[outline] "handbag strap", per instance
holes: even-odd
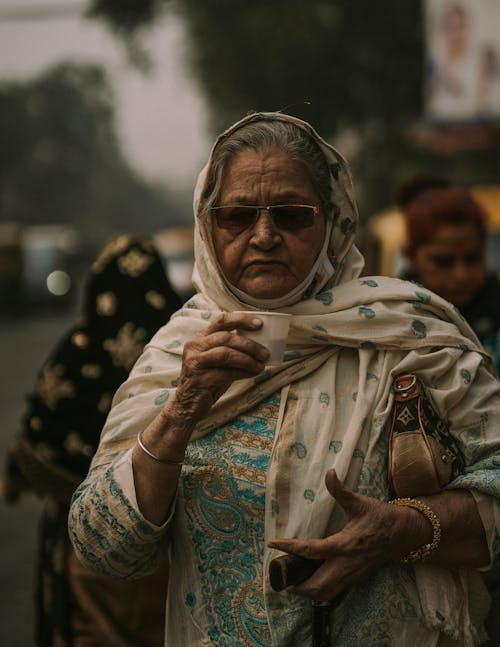
[[[407,373],[396,376],[393,382],[394,399],[391,434],[420,430],[420,425],[419,406],[422,395],[422,386],[420,381],[414,373]]]
[[[393,382],[394,399],[391,434],[395,434],[420,430],[427,441],[427,436],[433,436],[444,448],[446,455],[446,461],[452,462],[452,478],[463,472],[465,463],[464,459],[455,439],[450,434],[448,422],[438,414],[421,380],[414,373],[405,373],[396,376]]]

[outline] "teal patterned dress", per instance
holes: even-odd
[[[264,540],[265,485],[270,453],[273,442],[279,405],[279,394],[270,397],[253,411],[238,418],[200,440],[190,443],[179,487],[176,513],[183,518],[181,525],[188,532],[172,544],[182,548],[181,561],[188,552],[194,561],[187,567],[193,571],[193,577],[183,577],[184,590],[175,592],[180,596],[183,607],[172,621],[174,625],[183,621],[181,615],[186,612],[192,619],[193,625],[206,626],[212,644],[223,646],[268,647],[271,643],[264,602],[262,572]],[[186,541],[191,544],[187,550]]]

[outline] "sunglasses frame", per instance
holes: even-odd
[[[286,204],[264,205],[256,205],[236,204],[222,205],[210,208],[210,211],[215,213],[215,221],[218,228],[223,230],[232,231],[238,231],[238,233],[242,233],[254,227],[259,220],[261,211],[267,211],[271,217],[274,226],[281,231],[299,231],[310,227],[314,224],[314,220],[320,213],[320,205],[313,205],[294,203],[284,203]],[[307,208],[311,210],[313,214],[313,218],[312,222],[296,229],[288,229],[282,227],[274,220],[273,209],[280,207],[298,207]],[[252,223],[240,229],[235,227],[220,225],[217,215],[218,211],[229,208],[246,208],[255,210],[255,217]]]

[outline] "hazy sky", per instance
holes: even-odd
[[[80,8],[88,3],[74,0],[0,0],[0,80],[26,79],[39,74],[52,65],[64,60],[99,63],[108,71],[115,91],[118,129],[124,151],[131,165],[145,177],[163,181],[179,189],[193,188],[195,177],[207,158],[210,141],[205,132],[207,114],[203,98],[199,96],[194,81],[189,78],[183,68],[184,34],[182,22],[176,15],[169,12],[144,41],[157,64],[148,76],[143,75],[128,65],[123,48],[100,22],[79,18],[78,13],[40,19],[20,15],[23,9]]]

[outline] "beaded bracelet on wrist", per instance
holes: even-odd
[[[426,561],[432,553],[436,551],[439,545],[441,538],[441,525],[437,516],[431,508],[425,503],[418,499],[410,498],[399,498],[388,501],[394,505],[412,507],[426,516],[432,526],[433,532],[433,536],[432,541],[412,551],[402,559],[402,563],[413,563],[421,561]]]

